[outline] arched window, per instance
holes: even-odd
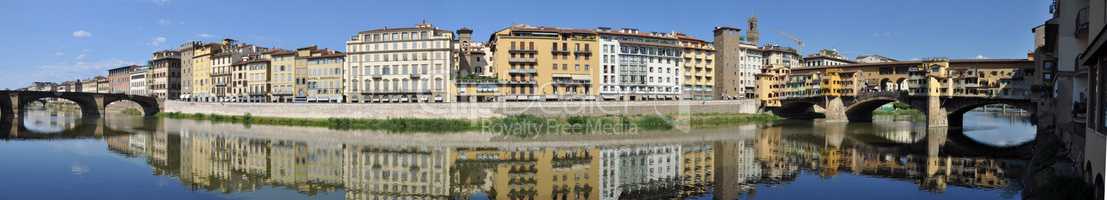
[[[406,92],[410,91],[409,88],[410,90],[409,84],[409,80],[407,79],[403,79],[402,82],[402,91]]]
[[[420,88],[423,92],[424,91],[430,90],[428,83],[429,82],[425,79],[421,79],[419,80],[420,84]]]
[[[383,80],[384,84],[383,82],[383,88],[381,88],[381,91],[391,91],[389,85],[390,85],[390,81],[388,80]]]
[[[436,78],[435,81],[435,86],[434,90],[439,91],[443,90],[445,88],[444,81],[440,78]]]

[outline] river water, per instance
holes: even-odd
[[[449,134],[433,133],[390,133],[217,123],[111,115],[96,119],[82,119],[74,113],[34,110],[17,120],[1,124],[0,156],[4,161],[0,168],[0,199],[898,199],[1018,199],[1021,188],[1017,179],[1025,166],[1018,149],[1034,137],[1033,126],[1022,116],[974,112],[966,115],[965,129],[927,129],[923,124],[886,119],[871,123],[842,124],[813,121],[784,121],[768,124],[616,135],[569,135],[516,138],[478,132]]]

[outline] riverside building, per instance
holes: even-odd
[[[131,72],[129,82],[129,91],[126,93],[129,95],[139,95],[143,96],[148,95],[147,84],[147,80],[149,68],[148,66],[142,66]]]
[[[855,64],[856,62],[847,59],[843,56],[835,49],[823,49],[818,52],[814,54],[809,55],[803,58],[804,66],[805,67],[837,66],[842,65]],[[869,59],[875,59],[874,57]]]
[[[605,100],[674,100],[680,97],[682,85],[681,75],[682,48],[675,33],[641,32],[636,29],[625,28],[618,30],[602,27],[595,31],[599,35],[601,48],[600,53],[601,73],[600,92]],[[584,70],[589,70],[587,63]]]
[[[192,92],[192,79],[193,75],[192,71],[193,67],[192,66],[193,62],[194,48],[201,46],[203,43],[199,41],[192,41],[181,44],[177,49],[179,53],[180,63],[180,79],[178,80],[180,84],[179,95],[177,99],[185,100],[190,99]]]
[[[128,66],[121,67],[110,69],[108,71],[108,77],[109,85],[110,89],[108,93],[119,94],[129,93],[130,89],[130,81],[131,73],[141,67],[133,64]]]
[[[234,70],[231,89],[238,102],[269,102],[271,97],[270,88],[270,77],[271,73],[270,68],[270,62],[268,59],[259,57],[247,57],[242,60],[231,65]]]
[[[683,49],[682,58],[683,76],[682,99],[701,100],[712,100],[714,96],[715,53],[716,51],[713,43],[704,41],[678,32],[677,36]]]
[[[240,60],[245,56],[258,54],[269,50],[266,48],[248,44],[240,44],[231,39],[225,39],[220,43],[210,43],[192,47],[193,55],[191,68],[192,92],[189,97],[194,101],[229,101],[234,100],[227,95],[229,90],[228,85],[230,78],[231,70],[230,65]]]
[[[302,76],[306,70],[306,65],[301,67],[297,67],[296,56],[296,52],[282,49],[275,49],[263,54],[263,58],[269,60],[270,64],[270,94],[269,100],[272,102],[292,102],[298,97],[306,101],[306,88],[301,82]]]
[[[297,63],[303,63],[305,67],[305,73],[303,80],[306,90],[306,102],[321,102],[338,103],[343,102],[343,82],[345,53],[324,48],[322,49],[313,46],[297,49]]]
[[[457,102],[482,102],[495,101],[496,96],[499,95],[499,84],[494,75],[491,48],[483,43],[472,41],[472,30],[467,28],[462,28],[457,31],[458,39],[455,56],[457,75],[455,78],[455,82],[457,90]]]
[[[235,102],[240,100],[236,90],[238,80],[242,79],[241,73],[237,72],[238,68],[234,67],[234,64],[253,58],[257,58],[263,52],[268,51],[268,48],[247,44],[235,44],[233,40],[230,40],[219,53],[212,55],[212,69],[211,73],[212,91],[218,101],[223,102]]]
[[[344,67],[347,72],[344,76],[344,93],[348,102],[362,103],[377,102],[454,102],[453,65],[454,36],[452,31],[437,28],[428,23],[420,23],[414,27],[373,29],[357,33],[346,42],[347,56]]]
[[[181,64],[180,53],[175,50],[166,50],[153,53],[152,58],[149,62],[150,70],[147,86],[149,95],[161,99],[165,99],[176,100],[180,95],[180,88]]]
[[[493,54],[494,74],[502,84],[499,89],[500,97],[496,100],[503,101],[549,101],[572,100],[595,100],[599,93],[599,85],[592,80],[599,80],[599,58],[592,52],[599,48],[598,36],[593,30],[550,27],[540,27],[521,24],[505,28],[494,33],[489,40]]]
[[[714,32],[716,52],[715,77],[715,97],[718,99],[741,99],[754,98],[756,91],[756,74],[761,73],[761,68],[765,67],[763,59],[767,59],[768,51],[758,48],[753,42],[744,40],[740,33],[741,29],[730,27],[716,27]]]

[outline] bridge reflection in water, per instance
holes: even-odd
[[[953,137],[949,129],[892,123],[853,124],[788,121],[779,124],[698,131],[686,134],[653,134],[642,136],[576,136],[565,139],[543,139],[531,140],[482,137],[424,135],[395,135],[267,126],[249,126],[173,120],[116,120],[100,118],[65,132],[52,134],[33,133],[19,123],[7,123],[5,139],[42,139],[103,138],[111,152],[146,159],[156,175],[173,177],[194,190],[227,193],[256,191],[268,187],[282,188],[310,196],[325,193],[344,193],[347,199],[375,199],[389,197],[437,199],[467,199],[485,195],[494,199],[664,199],[713,196],[718,199],[732,199],[755,195],[760,188],[791,184],[806,173],[829,179],[844,174],[912,183],[921,191],[942,192],[953,186],[972,188],[1008,188],[1021,170],[1023,162],[993,154],[968,153],[985,147]],[[1018,149],[990,147],[997,152],[1014,151]]]

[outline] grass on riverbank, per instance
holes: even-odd
[[[544,117],[532,115],[516,115],[478,120],[446,119],[395,118],[387,119],[361,119],[339,118],[317,119],[299,118],[260,117],[250,115],[236,116],[206,114],[160,113],[159,117],[178,119],[200,120],[223,123],[317,127],[321,127],[342,130],[381,130],[391,132],[449,132],[476,131],[489,132],[505,135],[526,137],[539,135],[558,134],[592,134],[596,133],[609,134],[632,133],[642,130],[669,130],[673,128],[675,116],[662,116],[652,115],[630,116],[617,115],[597,116]],[[714,127],[726,125],[772,122],[781,118],[770,114],[744,114],[710,113],[691,115],[687,124],[694,128]]]
[[[159,117],[178,119],[203,120],[220,123],[233,123],[267,125],[298,126],[311,127],[322,127],[343,130],[381,130],[393,132],[412,132],[416,131],[431,132],[451,132],[471,130],[475,127],[469,120],[446,119],[426,119],[404,118],[378,119],[359,119],[337,118],[318,119],[300,118],[262,117],[255,117],[248,113],[246,115],[238,116],[207,114],[163,113],[159,113]]]
[[[141,116],[145,114],[140,110],[137,108],[126,108],[119,112],[126,115],[135,116]]]
[[[749,114],[710,113],[692,115],[689,124],[694,128],[705,128],[736,124],[759,123],[766,123],[784,119],[780,117],[772,114],[765,113]]]

